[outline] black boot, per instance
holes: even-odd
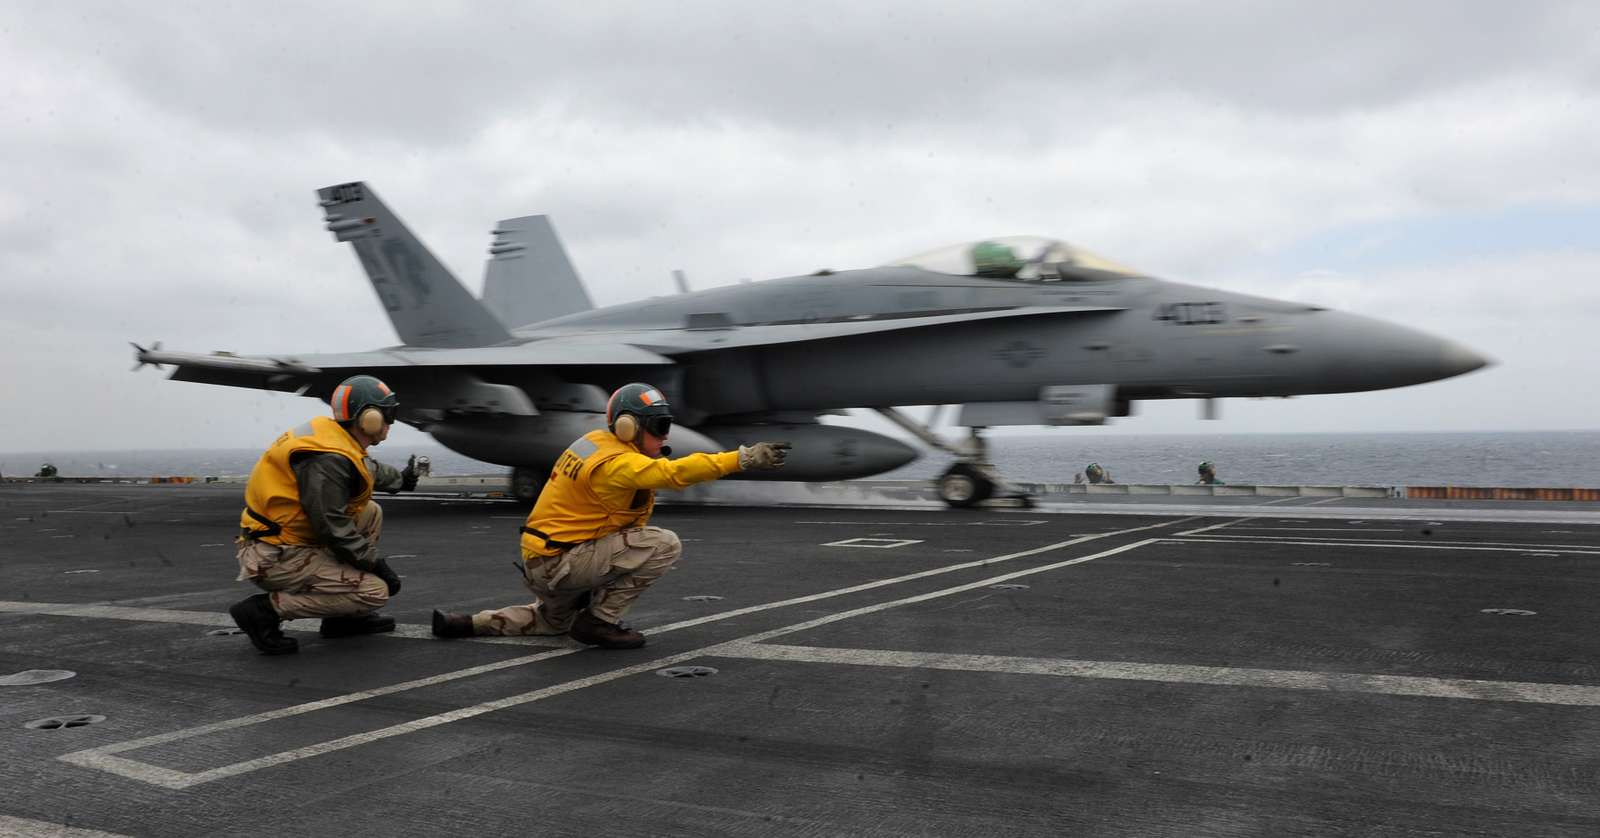
[[[395,623],[393,618],[372,612],[366,614],[323,618],[321,622],[320,633],[323,638],[334,638],[394,631]]]
[[[594,616],[588,611],[581,611],[569,631],[569,636],[582,643],[606,649],[632,649],[644,646],[646,641],[644,635],[621,624],[611,624]]]
[[[432,613],[432,634],[441,638],[453,638],[472,637],[476,633],[470,616],[464,614],[446,613],[435,610]]]
[[[276,655],[291,654],[298,651],[298,641],[284,635],[281,630],[279,616],[273,608],[267,594],[258,594],[246,598],[230,607],[229,613],[239,628],[245,632],[254,646],[264,655]]]

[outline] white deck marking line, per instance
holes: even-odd
[[[1600,550],[1600,545],[1572,544],[1555,544],[1541,543],[1453,540],[1437,539],[1429,537],[1425,543],[1437,545],[1456,545],[1510,547],[1532,550],[1543,550],[1552,548],[1561,548],[1583,550]],[[1345,539],[1322,536],[1285,536],[1280,538],[1275,536],[1229,533],[1201,536],[1207,538],[1225,538],[1237,540],[1279,540],[1285,538],[1332,543],[1343,543],[1349,541],[1378,542],[1403,545],[1419,543],[1413,540],[1358,538]],[[1343,530],[1353,535],[1362,532],[1384,531],[1386,530]],[[1179,532],[1178,536],[1187,535]]]
[[[407,495],[387,495],[381,500],[384,504],[392,501],[411,502],[441,502],[463,504],[473,503],[478,504],[513,504],[519,502],[513,498],[471,497],[452,493],[447,492],[414,493]]]
[[[166,788],[180,789],[435,726],[518,705],[701,657],[720,643],[676,655],[417,720],[196,773],[178,771],[112,755],[118,753],[237,728],[540,661],[585,650],[581,648],[559,649],[294,706],[65,754],[57,758],[62,761],[115,774]],[[1035,549],[840,589],[688,620],[650,630],[656,634],[773,608],[812,601],[890,584],[1037,554],[1109,536],[1181,524],[1195,519],[1189,518],[1074,539]],[[1159,539],[1145,539],[1108,551],[877,606],[845,612],[839,616],[797,624],[787,629],[740,638],[740,642],[749,642],[891,607],[982,587],[1005,580],[1076,564],[1153,543]]]
[[[1298,495],[1273,499],[1275,500],[1266,501],[1256,505],[1262,506],[1279,504],[1303,499],[1303,497]]]
[[[1350,534],[1359,533],[1386,532],[1406,532],[1404,528],[1333,527],[1327,528],[1305,527],[1264,527],[1234,527],[1235,532],[1242,530],[1270,532],[1337,532]]]
[[[131,838],[123,834],[73,827],[57,823],[27,819],[0,814],[0,838],[28,836],[55,838]]]
[[[762,644],[734,641],[717,650],[717,656],[761,660],[1060,676],[1067,677],[1285,689],[1578,706],[1600,706],[1600,686],[1495,681],[1370,674],[1059,659]]]
[[[1307,507],[1319,505],[1348,499],[1342,496],[1335,496],[1316,500],[1303,505]]]
[[[949,527],[1004,526],[1013,527],[1034,526],[1050,523],[1044,519],[993,519],[995,520],[952,522],[870,521],[805,520],[792,522],[801,525],[841,525],[864,526],[906,526]]]
[[[1169,526],[1177,526],[1197,519],[1192,517],[1183,519],[1104,533],[1088,535],[1034,549],[942,567],[875,581],[831,591],[737,609],[648,629],[646,633],[660,633],[728,619],[774,608],[807,603],[815,601],[944,574],[1031,556],[1111,536],[1121,535]]]
[[[1205,527],[1187,531],[1176,534],[1179,536],[1189,536],[1229,527],[1255,520],[1260,520],[1260,518],[1254,517],[1244,517]]]
[[[915,544],[925,543],[921,540],[884,538],[872,537],[857,537],[833,542],[825,543],[819,546],[828,547],[840,547],[878,549],[894,549]]]
[[[11,613],[96,618],[143,622],[168,623],[226,627],[235,626],[233,621],[227,613],[126,607],[109,605],[0,601],[0,613]]]
[[[230,628],[236,625],[227,613],[116,606],[7,601],[0,601],[0,613],[44,615],[220,627]],[[495,637],[465,638],[455,641],[480,644],[557,647],[569,645],[563,637]],[[383,633],[375,636],[434,640],[430,624],[398,624],[393,632]],[[317,622],[307,620],[300,629],[290,622],[285,630],[313,632],[317,630]]]
[[[1164,542],[1179,543],[1236,544],[1334,547],[1372,547],[1394,549],[1412,549],[1495,552],[1527,552],[1528,548],[1426,544],[1418,544],[1399,542],[1383,542],[1282,540],[1262,541],[1255,540],[1229,539],[1225,537],[1204,537],[1194,538],[1175,537],[1159,539]],[[1552,553],[1600,556],[1600,551],[1541,548],[1539,552]]]
[[[205,775],[228,771],[250,763],[242,763],[198,773],[178,771],[110,755],[122,752],[233,729],[441,683],[522,665],[540,660],[576,653],[581,648],[566,648],[518,657],[434,676],[332,697],[326,699],[204,725],[102,746],[59,756],[59,760],[78,765],[106,771],[167,788],[180,789],[241,771],[236,771],[209,777]],[[371,732],[378,735],[393,727]],[[346,742],[351,737],[346,737],[336,742]]]
[[[745,637],[730,643],[759,643],[769,639],[876,612],[982,588],[1020,578],[1054,570],[1125,552],[1165,540],[1160,538],[1148,538],[1101,552],[1025,570],[1017,571],[958,586],[845,611],[793,625]]]

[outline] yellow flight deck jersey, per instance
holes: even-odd
[[[607,430],[594,430],[574,442],[559,458],[524,527],[521,544],[524,559],[556,555],[571,546],[632,527],[645,526],[653,510],[655,488],[680,489],[693,484],[713,480],[740,470],[737,450],[713,454],[697,453],[673,460],[648,457]]]
[[[338,453],[352,461],[362,482],[360,490],[347,507],[347,513],[353,518],[367,505],[373,492],[373,478],[365,462],[366,454],[345,429],[330,417],[318,416],[307,423],[284,433],[269,447],[252,470],[245,492],[246,508],[241,514],[240,527],[253,533],[251,537],[273,544],[309,545],[319,543],[300,500],[298,484],[291,465],[292,455],[304,451]]]

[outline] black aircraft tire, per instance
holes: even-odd
[[[510,482],[510,489],[512,494],[518,501],[532,505],[537,499],[545,481],[544,472],[530,467],[515,467],[512,471]]]
[[[940,499],[953,508],[968,508],[987,499],[992,495],[994,486],[990,479],[974,466],[966,463],[956,463],[939,478],[937,489]]]

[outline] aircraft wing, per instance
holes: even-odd
[[[673,356],[708,351],[837,339],[862,335],[1022,317],[1071,317],[1123,310],[1117,307],[1085,306],[1032,306],[905,317],[855,318],[822,322],[769,323],[739,326],[717,315],[691,315],[684,327],[609,331],[590,330],[537,336],[522,343],[483,347],[436,348],[403,346],[357,353],[265,356],[171,352],[135,346],[138,364],[174,365],[173,380],[289,392],[325,398],[342,379],[357,373],[375,374],[406,395],[407,406],[418,409],[449,410],[531,416],[540,414],[533,400],[522,387],[483,381],[474,370],[512,367],[524,380],[549,375],[573,382],[584,382],[596,368],[673,366]]]
[[[672,365],[672,360],[645,349],[608,339],[596,340],[582,335],[558,339],[538,339],[515,345],[463,348],[433,348],[399,347],[358,353],[269,356],[244,356],[221,352],[207,354],[162,351],[135,346],[138,364],[174,365],[173,380],[289,392],[326,398],[343,378],[359,373],[377,374],[405,395],[407,406],[423,409],[447,409],[534,416],[540,412],[522,388],[482,381],[472,370],[497,367],[568,373],[581,380],[585,368],[624,366],[637,367]]]

